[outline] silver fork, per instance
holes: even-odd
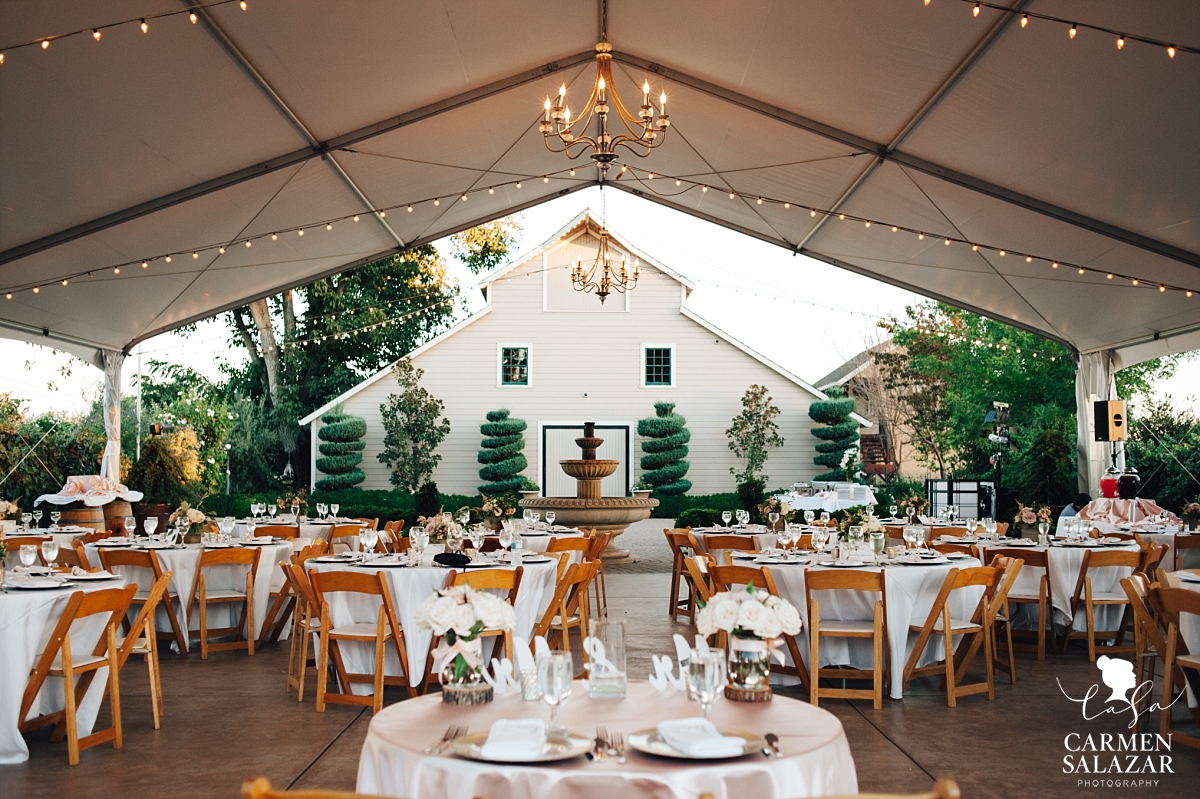
[[[610,739],[610,744],[617,754],[619,764],[626,764],[627,762],[624,752],[625,750],[625,745],[623,733],[613,733]]]
[[[434,753],[442,751],[452,740],[462,735],[461,727],[457,725],[450,725],[447,729],[441,739],[437,742],[426,747],[424,751],[427,753]]]

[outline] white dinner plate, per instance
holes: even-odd
[[[100,572],[96,573],[89,573],[81,575],[73,574],[69,579],[73,582],[96,582],[116,579],[118,576],[107,572]]]
[[[899,560],[898,563],[905,565],[916,565],[920,566],[929,565],[944,565],[950,562],[948,558],[944,556],[936,558],[922,558],[907,560]]]
[[[62,582],[46,578],[37,578],[26,580],[11,580],[6,583],[7,588],[13,589],[30,590],[50,590],[70,587],[72,583],[66,582]]]
[[[838,568],[860,568],[864,566],[871,565],[861,562],[850,561],[852,562],[834,561],[823,565]]]
[[[946,553],[945,557],[949,559],[954,560],[965,559],[971,557],[971,556],[965,553]]]
[[[520,763],[561,761],[581,756],[590,751],[593,745],[593,740],[569,732],[566,738],[548,738],[544,746],[541,756],[532,759],[512,760],[499,760],[483,757],[482,748],[489,736],[489,732],[481,732],[460,737],[451,742],[449,749],[451,753],[467,759],[488,762],[503,762]]]
[[[629,734],[626,739],[629,747],[643,753],[668,758],[694,760],[726,760],[753,754],[760,754],[768,745],[762,737],[749,733],[734,730],[720,729],[720,734],[724,736],[737,737],[744,739],[743,753],[727,757],[693,757],[672,747],[662,739],[656,727]]]
[[[107,548],[128,547],[133,546],[133,542],[127,541],[109,541],[103,539],[95,543],[98,548]]]
[[[1200,574],[1198,574],[1187,572],[1177,572],[1179,579],[1184,582],[1195,583],[1200,583]]]
[[[321,557],[313,558],[311,560],[318,563],[340,563],[342,564],[353,563],[354,561],[348,559],[340,556],[325,556]]]

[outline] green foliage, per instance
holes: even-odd
[[[166,438],[162,436],[150,436],[143,440],[141,458],[133,465],[127,478],[128,487],[143,493],[143,502],[149,504],[166,504],[175,505],[194,498],[196,487],[188,485],[180,458],[172,451]]]
[[[1186,503],[1200,493],[1200,420],[1189,410],[1174,410],[1169,398],[1134,406],[1129,429],[1130,439],[1126,444],[1126,462],[1138,470],[1142,480],[1140,496],[1154,498],[1159,505],[1178,513]]]
[[[739,483],[737,487],[737,496],[740,507],[748,512],[753,516],[758,516],[758,506],[762,504],[765,496],[765,480],[759,479],[750,479]]]
[[[522,229],[520,218],[516,216],[508,216],[475,227],[454,235],[450,240],[455,256],[475,274],[480,274],[496,267],[507,258]]]
[[[721,494],[707,495],[684,495],[659,497],[659,505],[651,511],[652,518],[674,519],[690,509],[701,508],[714,509],[718,512],[725,510],[734,511],[741,507],[737,494],[730,492]]]
[[[37,496],[58,491],[71,475],[97,474],[106,438],[98,417],[94,420],[89,416],[75,417],[60,414],[46,414],[31,418],[25,417],[20,401],[0,392],[0,477],[12,473],[0,489],[0,498],[15,501],[20,499],[22,508],[28,510]]]
[[[318,490],[335,491],[350,489],[364,481],[366,474],[358,467],[362,460],[361,451],[366,447],[362,439],[367,431],[366,421],[360,417],[348,415],[338,408],[322,415],[323,426],[318,432],[318,437],[323,443],[318,446],[323,457],[316,460],[316,469],[328,476],[314,484]]]
[[[755,384],[749,387],[742,398],[742,410],[732,421],[731,427],[726,431],[729,449],[745,464],[741,471],[729,468],[739,485],[755,478],[766,464],[770,448],[782,447],[784,440],[778,433],[778,426],[774,420],[781,412],[773,403],[767,389],[763,386]],[[764,482],[768,479],[764,474],[760,479]]]
[[[231,489],[234,494],[261,491],[271,493],[271,500],[285,487],[279,477],[288,462],[288,454],[280,438],[277,420],[279,412],[271,408],[264,398],[254,399],[238,399],[231,406],[235,418],[228,436],[230,449],[228,453]]]
[[[675,528],[686,528],[709,527],[722,523],[720,510],[709,508],[693,508],[680,513],[675,521]]]
[[[385,431],[382,450],[378,456],[379,461],[393,469],[391,484],[411,492],[421,489],[431,476],[441,457],[434,452],[450,431],[450,423],[444,416],[439,420],[445,405],[418,384],[424,371],[413,366],[408,359],[398,361],[393,371],[400,389],[400,394],[391,394],[380,407]]]
[[[486,413],[487,421],[479,426],[484,437],[477,455],[478,462],[484,466],[479,470],[479,478],[487,482],[477,488],[482,495],[493,495],[511,493],[522,489],[528,481],[520,474],[529,464],[523,452],[525,443],[522,433],[528,427],[524,420],[510,417],[508,409],[500,409]]]
[[[404,521],[407,527],[416,523],[417,514],[414,495],[402,491],[353,489],[341,492],[316,491],[309,498],[310,509],[318,502],[339,505],[339,515],[352,517],[379,518],[381,524],[386,521]],[[232,516],[243,517],[249,514],[249,508],[252,502],[273,502],[279,492],[264,492],[260,493],[227,495],[221,494],[206,497],[200,507],[207,513],[217,516]],[[447,510],[480,505],[480,497],[438,494],[433,512],[443,507]]]
[[[441,502],[435,482],[429,481],[422,484],[414,498],[414,508],[418,516],[429,518],[438,513],[444,506]]]
[[[891,504],[900,504],[900,500],[914,495],[925,496],[926,492],[926,485],[924,480],[907,478],[895,476],[878,486],[873,486],[872,491],[876,498],[878,506],[884,510],[878,514],[882,515]]]
[[[1034,435],[1029,446],[1013,462],[1011,485],[1027,503],[1051,505],[1065,503],[1077,490],[1077,473],[1074,463],[1074,453],[1063,431],[1053,426],[1040,428]]]
[[[822,441],[815,446],[818,453],[814,458],[815,463],[831,469],[817,476],[816,480],[848,480],[847,469],[842,466],[847,452],[854,449],[860,438],[857,422],[850,418],[856,407],[856,401],[852,398],[844,396],[844,390],[838,387],[828,390],[829,400],[812,402],[807,413],[816,422],[826,426],[813,428],[810,433]]]
[[[640,462],[643,472],[641,479],[659,496],[676,496],[685,494],[693,484],[684,478],[690,467],[685,459],[689,451],[686,445],[690,439],[690,432],[686,428],[686,418],[674,412],[675,403],[657,402],[654,407],[657,416],[639,420],[637,430],[638,434],[646,438],[641,444],[644,454]]]

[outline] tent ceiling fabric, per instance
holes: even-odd
[[[334,3],[329,0],[253,0],[245,13],[234,3],[201,10],[195,26],[183,15],[153,20],[147,35],[132,24],[57,41],[49,48],[9,49],[0,70],[0,290],[0,335],[38,341],[91,358],[273,292],[348,268],[462,228],[596,183],[596,170],[547,152],[537,129],[542,98],[566,81],[573,102],[581,106],[593,76],[599,14],[594,2],[467,1]],[[1200,98],[1200,56],[1132,42],[1119,52],[1109,37],[1086,29],[1070,40],[1061,25],[1036,20],[1023,30],[1010,15],[952,0],[879,2],[611,2],[608,27],[618,89],[629,99],[644,78],[668,91],[672,130],[651,157],[623,162],[712,186],[708,193],[627,173],[614,186],[804,254],[1019,325],[1084,352],[1114,349],[1121,364],[1200,346],[1200,297],[1154,290],[1161,283],[1200,290],[1200,155],[1194,135]],[[1020,7],[1194,46],[1200,42],[1200,18],[1187,0],[1132,5],[1118,0],[1035,0]],[[103,6],[74,0],[55,4],[0,3],[0,46],[181,7],[169,0],[119,0]],[[810,214],[794,205],[831,209],[926,231],[926,238]],[[1021,252],[1136,276],[1143,286],[1023,260]],[[944,235],[1006,248],[1008,257],[941,242]],[[301,238],[294,229],[359,212],[362,221],[309,228]],[[137,261],[184,252],[145,270]],[[757,196],[791,202],[793,207],[754,202]]]

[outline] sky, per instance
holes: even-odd
[[[697,283],[688,306],[720,329],[811,383],[880,338],[879,318],[903,314],[905,306],[922,300],[918,295],[775,247],[744,235],[621,192],[592,188],[545,203],[520,214],[523,230],[514,254],[539,245],[586,208],[606,217],[609,227],[642,251]],[[0,390],[27,401],[26,411],[82,412],[99,392],[103,373],[90,365],[40,346],[0,339]],[[142,363],[153,359],[184,364],[217,379],[220,363],[241,363],[245,350],[230,346],[230,335],[223,321],[204,322],[188,337],[168,333],[141,344]],[[1183,363],[1174,378],[1156,387],[1156,392],[1200,413],[1200,356]],[[439,242],[452,274],[465,289],[477,279],[450,255],[451,247]],[[137,350],[125,363],[126,385],[137,375]],[[473,311],[483,306],[482,296],[473,290],[467,292]]]

